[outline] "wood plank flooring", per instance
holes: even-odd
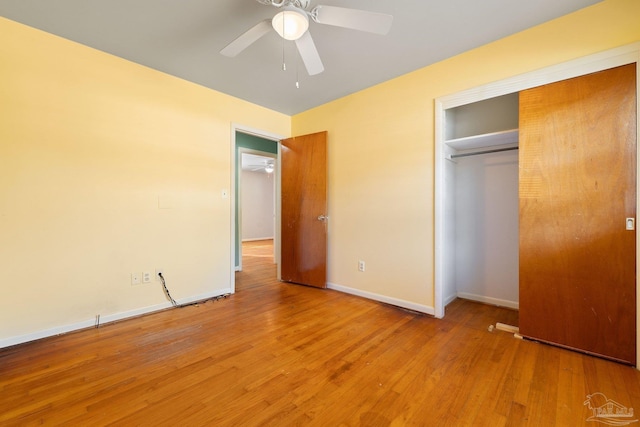
[[[631,367],[533,342],[518,340],[506,332],[488,331],[489,324],[517,322],[517,312],[461,300],[451,303],[443,320],[337,292],[276,282],[270,242],[254,242],[244,247],[243,272],[237,274],[237,293],[225,299],[170,310],[0,350],[0,426],[58,425],[85,426],[307,426],[558,426],[605,425],[588,420],[594,413],[583,404],[589,395],[598,392],[625,407],[640,410],[640,372]],[[596,395],[591,402],[604,403],[602,396]],[[635,415],[617,421],[638,419]]]

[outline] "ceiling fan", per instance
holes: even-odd
[[[283,9],[271,19],[263,20],[238,37],[221,50],[221,54],[230,57],[234,57],[273,29],[284,39],[295,41],[298,50],[309,75],[319,74],[325,69],[309,30],[309,18],[319,24],[323,24],[358,30],[383,35],[387,34],[390,29],[393,19],[392,15],[361,10],[331,6],[319,5],[311,8],[311,0],[255,0],[262,4],[274,6]]]
[[[268,158],[263,158],[260,156],[245,154],[243,154],[242,161],[242,169],[247,170],[253,172],[259,171],[263,171],[269,174],[273,173],[275,169],[275,160]]]
[[[273,173],[275,169],[275,165],[273,161],[270,161],[263,165],[252,169],[252,171],[256,171],[263,170],[268,174],[269,174]]]

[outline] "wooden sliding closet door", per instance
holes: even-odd
[[[627,219],[636,217],[636,76],[635,63],[527,90],[520,93],[520,254],[520,331],[523,336],[575,349],[632,364],[636,363],[636,230],[626,230]]]

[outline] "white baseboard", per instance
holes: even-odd
[[[0,348],[8,347],[40,339],[46,338],[96,326],[96,318],[91,319],[71,324],[48,329],[20,336],[12,337],[0,340]],[[100,315],[100,325],[151,313],[170,308],[171,304],[168,301],[164,303],[123,312],[105,315]],[[227,294],[232,293],[230,288],[224,288],[208,293],[177,300],[178,305],[188,304],[208,299]]]
[[[242,239],[242,242],[262,241],[263,240],[274,240],[274,238],[272,235],[271,237],[267,237],[251,238]]]
[[[461,298],[494,305],[519,310],[519,302],[500,299],[479,295],[469,294],[471,293],[458,292],[457,297]]]
[[[444,303],[445,307],[456,299],[459,296],[456,294],[452,294],[444,299]]]
[[[435,314],[434,308],[429,306],[418,304],[412,302],[399,299],[374,293],[360,290],[352,288],[331,283],[327,283],[327,287],[330,289],[346,293],[377,301],[393,305],[407,309],[431,315]]]

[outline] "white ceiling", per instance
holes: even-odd
[[[388,35],[382,36],[310,22],[310,30],[326,70],[317,76],[308,76],[292,41],[284,43],[275,32],[271,32],[234,58],[223,57],[218,51],[259,21],[273,16],[279,9],[250,0],[0,0],[0,15],[184,79],[290,115],[297,113],[382,82],[598,2],[599,0],[313,0],[312,4],[332,5],[392,14],[395,20]],[[287,70],[282,72],[283,47]],[[296,72],[300,83],[300,89],[295,88]]]

